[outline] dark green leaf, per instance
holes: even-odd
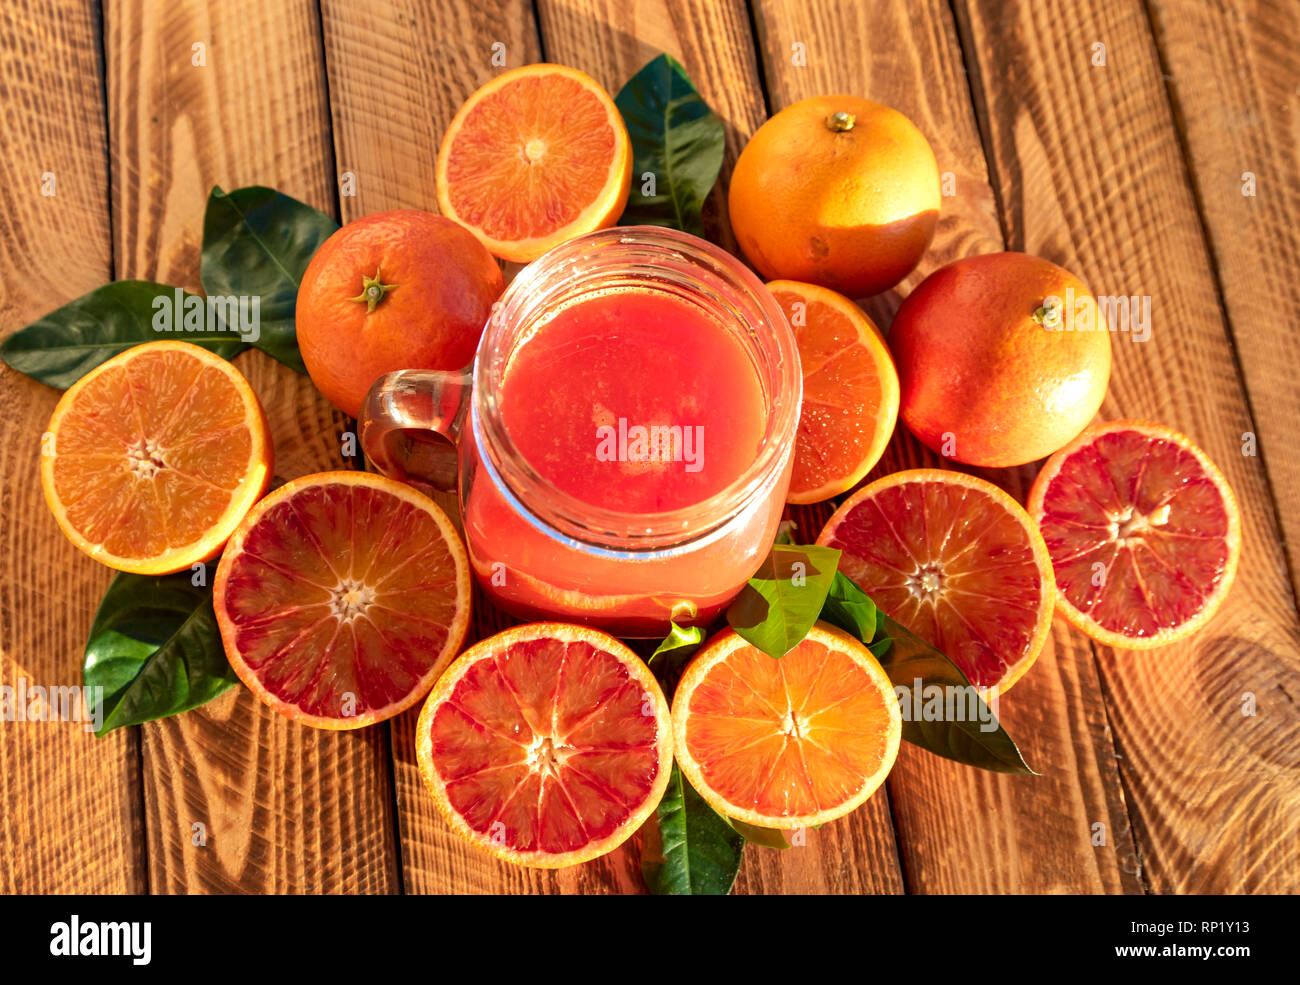
[[[746,842],[773,849],[784,850],[791,847],[782,830],[751,825],[733,818],[723,819],[744,838]]]
[[[680,63],[665,53],[650,61],[623,86],[615,101],[627,127],[634,154],[631,194],[620,224],[648,224],[666,226],[703,236],[702,207],[717,179],[724,155],[725,134],[723,123],[701,97]],[[653,195],[645,193],[652,179]]]
[[[869,643],[876,635],[877,609],[872,599],[863,592],[857,585],[841,572],[836,572],[819,617],[856,636],[859,640]]]
[[[792,545],[795,543],[794,534],[797,529],[797,525],[794,521],[784,520],[779,523],[777,534],[774,539],[775,544]]]
[[[763,564],[742,590],[727,611],[728,622],[740,636],[770,656],[780,658],[801,641],[818,618],[832,583],[840,555],[840,550],[819,546],[802,546],[775,544]]]
[[[85,686],[104,688],[98,713],[103,715],[99,736],[118,728],[180,713],[205,703],[239,682],[225,656],[213,610],[211,587],[195,587],[190,571],[161,577],[121,574],[115,576],[98,609],[85,650],[83,677]]]
[[[149,281],[129,280],[107,284],[49,313],[10,336],[0,347],[0,355],[9,366],[52,387],[65,390],[90,370],[126,350],[142,343],[175,338],[197,344],[230,359],[245,347],[241,338],[225,331],[223,323],[214,319],[215,332],[207,332],[208,310],[202,298],[174,287]],[[201,319],[204,331],[185,331],[183,306],[189,306],[192,318]]]
[[[303,374],[307,373],[297,346],[294,318],[298,287],[307,266],[317,249],[339,226],[331,217],[273,189],[251,185],[228,193],[214,186],[206,208],[201,263],[201,281],[207,297],[255,297],[260,299],[258,334],[250,343]]]
[[[991,708],[980,698],[964,673],[945,655],[894,620],[880,612],[878,630],[892,640],[892,645],[880,661],[896,689],[902,688],[903,738],[931,752],[964,764],[998,772],[1037,775],[1027,764],[1014,741],[997,720]],[[935,716],[936,705],[926,709],[926,691],[933,685],[946,690],[932,693],[962,695],[961,708]],[[919,679],[922,691],[917,695],[916,684]]]
[[[701,798],[686,780],[674,762],[667,791],[656,812],[655,822],[646,826],[641,870],[647,886],[654,894],[693,895],[725,895],[730,892],[740,868],[745,841],[741,834]]]
[[[689,659],[699,647],[703,639],[702,630],[698,627],[682,627],[672,621],[670,632],[652,654],[647,662],[649,667],[663,688],[666,697],[671,700],[673,691],[682,671]]]

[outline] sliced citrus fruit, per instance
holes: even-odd
[[[1186,637],[1209,621],[1225,598],[1234,579],[1240,552],[1240,517],[1233,493],[1219,469],[1186,436],[1161,425],[1138,421],[1114,421],[1090,428],[1048,460],[1032,487],[1028,507],[1043,536],[1053,564],[1061,613],[1091,637],[1110,646],[1133,649],[1161,646]]]
[[[632,157],[630,141],[620,113],[606,91],[587,74],[558,64],[533,64],[505,72],[475,91],[453,118],[439,148],[436,172],[438,204],[443,214],[469,228],[497,258],[519,262],[532,261],[552,247],[576,236],[613,225],[622,213],[630,188]]]
[[[182,341],[157,341],[133,347],[93,369],[69,388],[58,402],[43,441],[41,475],[45,498],[60,528],[73,544],[96,560],[119,570],[142,574],[168,574],[215,557],[248,510],[266,490],[272,471],[273,448],[263,412],[248,382],[228,361],[201,347]]]
[[[1050,630],[1055,592],[1047,549],[1025,510],[1002,490],[982,479],[954,471],[919,469],[894,473],[873,482],[849,498],[828,521],[816,542],[842,550],[839,569],[872,597],[880,609],[952,659],[976,687],[1004,692],[1036,661]]]
[[[432,500],[397,481],[364,472],[340,471],[302,476],[273,491],[250,512],[225,549],[214,583],[214,605],[227,657],[243,683],[274,710],[304,724],[325,729],[352,729],[393,717],[422,698],[462,645],[469,625],[471,581],[465,549],[449,519]]]
[[[655,811],[668,782],[673,752],[670,708],[652,674],[635,653],[613,637],[591,628],[557,623],[533,623],[512,628],[477,643],[458,658],[436,684],[421,713],[417,727],[417,756],[422,776],[442,815],[457,833],[499,858],[521,865],[554,869],[592,859],[617,847]]]
[[[817,622],[804,640],[777,661],[729,629],[717,634],[692,660],[677,687],[673,702],[674,745],[678,764],[695,790],[714,808],[725,815],[758,826],[789,829],[825,823],[855,810],[880,786],[894,763],[901,736],[900,708],[893,687],[877,660],[859,641],[832,626]]]
[[[815,503],[837,496],[858,484],[881,457],[895,428],[899,406],[899,380],[889,351],[875,325],[853,301],[827,288],[791,281],[773,281],[767,285],[790,321],[798,346],[804,381],[803,395],[788,502],[798,504]]]

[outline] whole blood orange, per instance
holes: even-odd
[[[1002,490],[982,479],[953,471],[918,469],[894,473],[872,482],[849,498],[828,521],[816,543],[842,550],[839,569],[875,600],[881,610],[951,658],[976,687],[1000,692],[1009,689],[1035,662],[1048,636],[1056,593],[1047,549],[1025,510]]]
[[[42,448],[41,477],[45,499],[66,537],[91,557],[121,571],[153,575],[179,571],[215,556],[268,485],[272,474],[273,447],[262,409],[247,381],[231,363],[206,349],[183,341],[157,341],[136,346],[101,364],[70,387],[56,405]]]
[[[1186,436],[1161,425],[1138,421],[1114,421],[1091,428],[1049,459],[1032,487],[1028,507],[1042,534],[1053,562],[1060,612],[1091,637],[1114,648],[1143,649],[1164,645],[1186,637],[1206,623],[1222,604],[1234,579],[1240,551],[1240,517],[1233,493],[1219,469]]]
[[[364,472],[340,471],[302,476],[275,490],[250,511],[224,551],[214,583],[214,607],[227,658],[245,685],[274,710],[303,724],[330,730],[352,729],[390,718],[421,699],[463,644],[470,620],[470,574],[465,550],[450,520],[433,501],[400,482]]]
[[[897,697],[882,667],[862,643],[831,625],[817,622],[802,641],[777,661],[728,629],[715,636],[692,660],[674,693],[673,710],[676,758],[691,785],[720,813],[754,825],[787,829],[821,824],[843,816],[862,804],[881,784],[894,764],[901,736],[901,714]]]
[[[506,71],[475,91],[454,116],[440,145],[437,161],[437,192],[440,211],[471,229],[494,255],[509,261],[528,262],[567,239],[614,225],[622,214],[631,188],[632,146],[623,120],[610,95],[591,76],[566,66],[542,63]]]
[[[1097,414],[1108,386],[1112,347],[1106,326],[1098,323],[1095,301],[1083,283],[1071,273],[1044,259],[1012,251],[960,259],[930,274],[901,304],[888,334],[901,385],[900,416],[911,431],[930,448],[956,461],[983,467],[1017,466],[1045,457],[1075,438]]]
[[[668,784],[672,758],[672,728],[668,704],[648,667],[623,643],[597,630],[568,624],[538,623],[518,626],[481,641],[458,658],[436,684],[421,713],[416,732],[417,759],[425,784],[451,829],[474,844],[507,862],[552,869],[582,862],[608,852],[626,840],[655,810]]]
[[[498,264],[472,234],[451,220],[418,209],[373,213],[342,226],[324,242],[310,261],[299,288],[295,316],[298,345],[311,378],[319,390],[342,412],[356,418],[365,395],[377,377],[403,368],[454,370],[471,362],[481,333],[504,284]]]
[[[932,239],[940,208],[940,181],[935,157],[927,139],[907,117],[890,107],[855,96],[832,95],[804,99],[776,113],[750,139],[736,162],[729,189],[729,215],[739,246],[765,278],[811,282],[855,298],[879,293],[900,282],[917,264]]]

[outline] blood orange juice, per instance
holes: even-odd
[[[459,441],[459,492],[467,545],[479,583],[494,602],[516,616],[591,623],[621,635],[662,636],[671,618],[698,625],[713,620],[757,568],[770,549],[787,491],[801,385],[797,351],[787,322],[766,288],[734,258],[686,234],[649,226],[596,232],[558,247],[522,271],[507,290],[480,343],[472,373],[458,383],[447,374],[403,373],[378,383],[368,407],[390,407],[403,388],[423,393],[434,408],[423,425]],[[366,436],[371,423],[363,419],[363,443],[380,469],[395,470],[382,442]],[[397,414],[387,427],[410,429],[415,419]]]

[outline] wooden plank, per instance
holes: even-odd
[[[1300,889],[1300,791],[1293,772],[1300,759],[1300,626],[1279,543],[1280,532],[1260,458],[1243,456],[1242,433],[1258,430],[1248,412],[1146,10],[1140,2],[1042,3],[979,1],[958,4],[966,50],[975,53],[979,76],[974,87],[1012,247],[1045,255],[1077,272],[1097,293],[1152,297],[1152,330],[1147,342],[1117,337],[1111,387],[1103,415],[1151,417],[1191,434],[1226,473],[1242,509],[1244,554],[1235,587],[1224,611],[1192,641],[1152,652],[1127,653],[1098,648],[1100,670],[1146,880],[1152,892],[1294,892]],[[1094,65],[1091,55],[1098,41],[1106,45],[1107,65]],[[1256,716],[1242,715],[1247,694],[1259,702]],[[1042,57],[1045,37],[1055,57]]]
[[[500,71],[541,60],[531,4],[526,0],[494,0],[471,4],[447,0],[384,0],[367,4],[362,12],[354,4],[322,0],[321,15],[337,168],[355,194],[340,198],[344,221],[374,212],[404,207],[436,211],[435,160],[443,130],[465,98]],[[454,835],[439,815],[420,778],[413,742],[418,707],[389,723],[404,887],[409,892],[538,892],[554,888],[554,875],[514,869],[485,855]],[[513,622],[491,607],[476,587],[470,643]],[[454,494],[436,498],[454,518],[459,518]],[[585,891],[602,891],[593,883]]]
[[[1148,6],[1190,169],[1191,178],[1252,410],[1287,553],[1293,590],[1300,593],[1300,458],[1293,453],[1293,423],[1300,419],[1300,393],[1294,383],[1294,367],[1300,363],[1300,339],[1294,314],[1300,310],[1300,283],[1295,276],[1295,259],[1300,256],[1300,199],[1295,192],[1294,176],[1300,172],[1300,148],[1296,141],[1297,82],[1300,77],[1300,5],[1254,1],[1226,6],[1186,0],[1156,0]]]
[[[718,188],[713,197],[713,234],[726,245],[734,245],[721,203],[734,158],[767,115],[747,11],[740,1],[641,2],[631,5],[615,0],[540,0],[538,9],[547,57],[588,71],[612,93],[659,51],[666,51],[680,60],[710,106],[727,124],[727,152]],[[887,794],[883,790],[850,816],[803,835],[803,845],[783,852],[749,847],[736,892],[902,893],[903,883],[897,860]]]
[[[1139,892],[1135,855],[1095,672],[1086,642],[1058,626],[1035,667],[999,705],[1003,721],[1041,777],[1008,777],[963,767],[905,745],[888,784],[908,892]],[[831,92],[850,92],[892,105],[908,115],[932,142],[941,173],[951,173],[957,194],[944,198],[936,238],[920,265],[900,286],[865,303],[868,311],[884,329],[902,297],[932,270],[964,255],[1002,250],[1002,236],[950,9],[943,2],[859,4],[838,0],[809,4],[785,0],[762,0],[754,8],[772,110],[809,96]],[[869,479],[903,468],[952,466],[918,445],[901,424],[890,449]],[[981,474],[1022,499],[1034,470],[982,470]],[[1092,847],[1094,824],[1105,825],[1106,846]],[[870,58],[861,56],[863,38],[870,44]]]
[[[211,185],[269,184],[320,208],[333,211],[333,174],[317,9],[309,0],[267,5],[250,0],[213,5],[187,0],[157,11],[126,3],[107,5],[104,44],[107,66],[117,277],[148,277],[197,290],[203,212]],[[326,734],[278,717],[242,688],[197,711],[144,727],[144,775],[151,888],[157,892],[386,892],[399,887],[387,765],[388,748],[384,730]],[[237,359],[267,410],[276,447],[276,476],[287,478],[322,469],[345,467],[338,436],[347,426],[304,378],[256,351]],[[204,45],[205,64],[195,64],[195,44]],[[203,824],[206,844],[197,844],[195,824]]]
[[[98,45],[99,22],[95,3],[62,4],[29,0],[0,9],[0,99],[6,107],[6,152],[0,159],[0,334],[5,335],[110,279],[112,266],[105,122]],[[77,723],[4,721],[0,726],[0,817],[0,894],[137,893],[146,891],[137,732],[121,729],[100,740]],[[5,521],[0,530],[0,683],[7,688],[80,686],[84,641],[111,572],[86,558],[61,535],[44,502],[39,479],[40,439],[60,394],[4,366],[0,367],[0,411],[10,439],[0,444],[0,495]]]

